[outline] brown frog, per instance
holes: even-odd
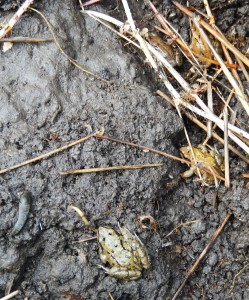
[[[172,66],[181,66],[183,61],[182,53],[181,52],[177,47],[170,44],[161,39],[157,34],[153,33],[147,33],[147,40],[158,49],[165,58],[168,59]]]
[[[180,175],[184,178],[188,178],[192,176],[194,174],[198,175],[198,167],[204,181],[209,184],[213,184],[215,180],[215,177],[211,174],[213,173],[218,175],[224,177],[224,162],[222,157],[220,154],[213,150],[208,150],[205,146],[201,145],[196,146],[198,147],[192,147],[195,158],[195,160],[194,160],[190,147],[188,146],[180,148],[180,153],[184,158],[188,159],[193,162],[196,160],[197,165],[192,165],[189,170],[185,171]],[[209,172],[206,171],[211,171]]]

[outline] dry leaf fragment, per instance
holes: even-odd
[[[146,229],[153,229],[155,233],[157,230],[158,223],[157,222],[152,216],[148,214],[149,215],[142,215],[137,217],[137,219],[140,224],[141,228]],[[149,225],[146,225],[147,222],[149,222]]]

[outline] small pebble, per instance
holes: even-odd
[[[215,253],[213,253],[209,255],[208,264],[211,266],[215,266],[217,264],[218,260],[218,255]]]

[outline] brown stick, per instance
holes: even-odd
[[[92,137],[95,136],[96,133],[94,133],[86,136],[78,140],[66,145],[59,148],[53,150],[44,154],[38,156],[32,159],[27,160],[19,164],[0,170],[0,174],[3,174],[7,172],[32,163],[36,162],[40,160],[48,157],[54,154],[56,154],[62,151],[72,147],[87,140]]]
[[[119,170],[138,169],[140,169],[150,167],[159,167],[164,165],[162,164],[146,164],[142,165],[133,165],[117,166],[107,167],[93,168],[85,169],[71,170],[59,173],[61,174],[59,175],[81,174],[96,172],[100,172],[107,171]]]
[[[207,245],[197,259],[193,265],[188,271],[183,280],[180,286],[173,297],[172,300],[175,300],[178,296],[182,290],[185,285],[187,281],[190,277],[196,270],[200,263],[206,255],[218,237],[222,231],[232,214],[229,211],[221,224],[210,239]]]
[[[0,39],[0,43],[8,42],[17,43],[34,43],[47,42],[51,42],[54,40],[49,38],[48,39],[44,38],[37,38],[21,37],[11,37],[9,38],[2,38]]]
[[[104,136],[95,136],[99,139],[103,139],[118,143],[127,145],[133,147],[138,148],[151,152],[176,160],[181,161],[179,162],[190,164],[190,165],[194,164],[194,163],[176,156],[172,155],[162,151],[152,148],[145,146],[140,145],[130,142],[125,141],[107,136],[103,135]]]
[[[230,64],[233,64],[233,61],[230,54],[225,46],[222,43],[222,48],[225,56],[227,60]],[[243,86],[238,74],[239,73],[235,70],[237,69],[232,69],[231,71],[234,77],[237,81],[241,89],[242,90],[243,90]],[[240,64],[243,64],[240,60],[238,60],[242,63]]]

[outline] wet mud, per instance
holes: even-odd
[[[231,154],[231,189],[226,189],[222,184],[217,191],[211,187],[203,187],[192,179],[182,180],[180,174],[187,167],[174,160],[129,146],[93,137],[78,145],[43,160],[0,175],[0,297],[4,296],[6,284],[13,280],[12,290],[20,289],[21,293],[16,299],[110,299],[109,292],[115,300],[158,299],[171,299],[186,272],[201,252],[229,210],[234,214],[215,244],[186,285],[178,299],[249,299],[249,279],[247,269],[233,282],[234,277],[248,262],[248,249],[249,192],[239,174],[248,172],[248,165]],[[183,123],[174,109],[155,94],[159,82],[144,65],[142,54],[129,48],[110,31],[92,19],[81,14],[77,1],[49,1],[36,2],[34,6],[47,17],[64,51],[86,69],[107,80],[109,84],[81,71],[69,62],[54,43],[18,43],[10,50],[1,54],[0,73],[1,102],[0,119],[0,165],[2,169],[32,158],[102,129],[109,136],[155,148],[177,156],[179,147],[186,144],[183,131]],[[107,225],[117,229],[119,223],[138,235],[147,248],[151,261],[151,268],[143,270],[141,278],[135,281],[118,280],[109,276],[100,268],[99,247],[96,240],[76,242],[94,235],[75,213],[67,210],[68,205],[75,205],[84,211],[92,226],[97,227]],[[248,48],[248,23],[249,3],[242,1],[210,1],[213,6],[217,5],[217,25],[225,32],[244,37],[240,50]],[[51,37],[51,33],[41,16],[30,10],[21,19],[12,32],[12,36]],[[163,167],[64,176],[59,173],[66,170],[120,165],[144,164],[148,163],[163,163]],[[18,193],[28,190],[32,196],[30,211],[27,221],[20,233],[14,236],[10,234],[18,218],[19,199]],[[159,7],[187,40],[187,18],[166,1]],[[90,8],[103,12],[123,15],[121,3],[109,1],[101,5]],[[8,20],[16,9],[13,1],[0,1],[1,22]],[[142,229],[136,218],[150,214],[158,223],[157,231]],[[132,8],[138,24],[148,12],[141,1],[133,3]],[[198,144],[204,139],[204,134],[187,122],[193,144]],[[168,236],[171,231],[182,223],[194,222],[181,227]],[[202,1],[190,1],[192,5],[202,5]],[[228,6],[222,10],[223,3]]]

